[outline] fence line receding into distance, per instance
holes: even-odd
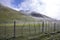
[[[29,36],[38,35],[39,33],[39,35],[43,33],[47,33],[60,32],[60,27],[59,23],[53,22],[43,22],[45,21],[41,22],[29,22],[31,23],[27,22],[21,23],[17,23],[15,20],[13,24],[1,24],[0,27],[0,39],[6,39],[19,37],[25,37]]]

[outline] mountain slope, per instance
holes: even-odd
[[[53,18],[47,16],[40,13],[35,12],[31,12],[31,16],[40,18],[44,18],[53,20]]]
[[[28,17],[24,15],[20,12],[13,10],[12,9],[7,7],[0,4],[0,23],[5,22],[10,22],[15,20],[24,21],[25,21],[25,19],[28,21],[30,21],[34,19],[30,17]]]
[[[25,21],[29,22],[34,21],[44,21],[44,20],[48,21],[52,21],[53,20],[53,21],[55,20],[51,18],[47,16],[34,12],[26,12],[26,13],[22,11],[21,13],[21,11],[17,11],[7,7],[0,4],[0,23],[2,23],[6,22],[4,23],[9,22],[14,22],[12,21],[16,20],[20,22],[25,22],[23,21],[27,22]]]
[[[54,19],[45,15],[42,14],[34,11],[32,11],[26,10],[28,11],[21,10],[20,12],[24,13],[26,15],[31,16],[37,20],[48,21],[55,21],[57,19]]]

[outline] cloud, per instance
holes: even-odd
[[[1,3],[13,9],[20,11],[19,10],[30,10],[30,11],[35,11],[48,16],[56,19],[60,19],[59,17],[60,17],[60,0],[25,0],[17,5],[17,7],[14,7],[15,4],[14,5],[12,4],[14,2],[14,0],[0,0],[0,3]],[[18,7],[18,8],[17,8]]]
[[[15,10],[18,10],[18,8],[15,8],[13,4],[11,4],[15,1],[13,0],[0,0],[0,3],[4,5],[5,6],[9,7]]]
[[[35,11],[48,16],[56,19],[60,19],[59,17],[60,17],[59,13],[60,15],[60,10],[59,12],[60,8],[60,0],[26,0],[20,4],[19,5],[20,9],[19,7],[19,10],[28,10]]]
[[[0,3],[4,4],[3,5],[11,7],[11,3],[14,1],[10,0],[0,0]]]
[[[20,10],[31,10],[36,11],[36,10],[41,12],[42,11],[43,11],[45,6],[40,0],[36,1],[38,0],[27,0],[23,2],[22,1],[21,6],[19,3]]]
[[[46,10],[46,15],[50,16],[51,17],[56,19],[60,19],[59,16],[60,18],[60,10],[59,12],[60,8],[60,0],[50,0],[46,2],[47,5],[46,8],[45,12]]]

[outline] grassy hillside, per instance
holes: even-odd
[[[27,20],[27,21],[32,21],[33,19],[31,17],[26,16],[22,14],[23,13],[10,9],[10,8],[3,6],[0,4],[0,23],[2,23],[2,22],[10,22],[14,20],[24,21],[25,20],[25,21]],[[25,19],[27,19],[25,20]]]

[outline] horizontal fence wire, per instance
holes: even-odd
[[[36,22],[37,21],[31,22],[29,22],[17,23],[15,20],[13,24],[1,24],[0,27],[0,38],[1,40],[4,39],[9,39],[13,38],[15,40],[16,37],[23,37],[27,37],[39,34],[40,35],[42,33],[51,33],[60,31],[60,24],[57,22],[43,22],[45,21],[41,22],[42,21]],[[19,36],[17,36],[17,35],[18,35]]]

